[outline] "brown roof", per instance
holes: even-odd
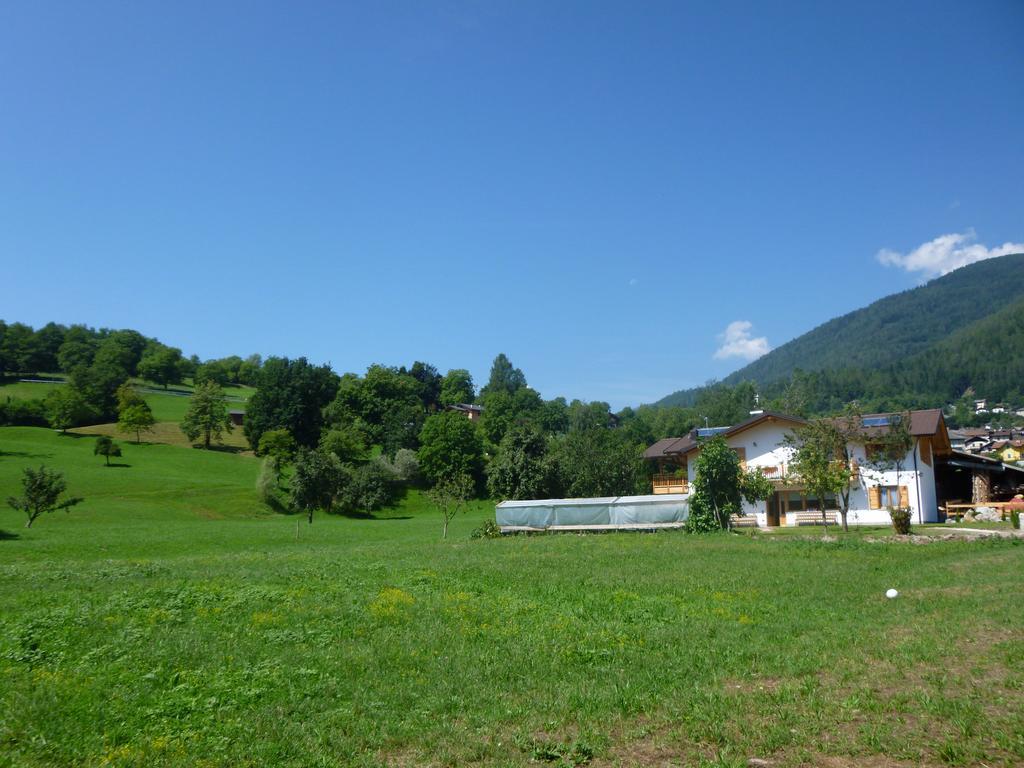
[[[696,444],[696,440],[691,435],[681,438],[672,437],[661,439],[647,449],[644,453],[644,458],[649,459],[653,459],[662,458],[668,455],[677,455],[687,452],[690,444]]]
[[[945,427],[941,409],[911,410],[910,432],[914,437],[934,436],[938,435],[944,437],[940,445],[934,446],[938,449],[948,448]],[[698,448],[697,430],[693,430],[687,436],[680,438],[665,438],[656,442],[644,452],[644,457],[650,459],[662,458],[671,455],[685,455]],[[807,423],[804,419],[779,412],[763,411],[736,425],[729,428],[720,434],[725,437],[730,437],[751,428],[764,421],[785,421],[797,425]],[[867,437],[884,434],[888,430],[888,426],[863,427],[863,435]],[[895,413],[864,414],[865,419],[876,418],[899,415]]]
[[[687,436],[680,438],[666,438],[658,441],[644,452],[644,457],[650,459],[662,458],[669,455],[686,455],[699,447],[699,443],[696,430],[692,430]],[[726,437],[730,437],[765,421],[785,421],[797,424],[805,424],[805,420],[793,416],[771,411],[763,411],[738,424],[727,429],[719,434]]]
[[[940,429],[944,424],[941,409],[929,409],[927,410],[915,410],[910,412],[910,423],[909,428],[910,434],[916,437],[921,436],[932,436],[944,430]],[[867,437],[885,434],[888,430],[888,426],[867,426],[862,428],[862,433]],[[865,414],[861,417],[865,420],[891,417],[901,415],[897,412]],[[837,417],[834,421],[842,423],[845,417]]]

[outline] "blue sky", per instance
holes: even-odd
[[[681,2],[67,3],[0,4],[0,258],[3,264],[1,318],[39,325],[49,320],[138,329],[204,358],[239,353],[302,355],[344,371],[424,360],[440,368],[467,367],[480,382],[497,352],[505,352],[541,393],[635,405],[731,372],[754,356],[833,317],[966,262],[1012,250],[1024,240],[1024,3],[1004,2],[801,3]]]

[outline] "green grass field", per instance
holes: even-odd
[[[193,389],[190,383],[169,386],[165,392],[162,387],[140,379],[133,379],[132,383],[143,392],[143,396],[158,421],[180,421],[188,407],[189,396]],[[57,387],[67,378],[60,374],[41,374],[40,376],[55,381],[10,381],[6,383],[0,383],[0,399],[17,399],[26,400],[43,398]],[[223,391],[229,402],[229,408],[237,410],[245,410],[248,400],[256,390],[252,387],[242,386],[227,386]]]
[[[29,530],[10,508],[0,515],[0,765],[80,766],[744,765],[754,756],[778,765],[1017,765],[1024,762],[1024,606],[1019,589],[1024,549],[1015,542],[868,543],[859,534],[828,543],[801,536],[688,536],[684,533],[537,536],[471,541],[469,532],[494,511],[483,501],[454,522],[448,542],[440,540],[441,522],[417,492],[376,519],[318,518],[312,526],[263,508],[253,491],[258,462],[250,457],[161,445],[124,445],[123,467],[105,468],[86,437],[62,437],[43,429],[0,428],[0,498],[16,491],[21,467],[43,463],[66,470],[71,491],[88,499],[70,512],[44,516]],[[888,586],[902,591],[896,601],[883,598]]]
[[[189,394],[193,391],[191,384],[171,385],[166,392],[148,382],[136,379],[132,382],[139,388],[158,423],[146,437],[146,441],[188,447],[188,442],[177,426],[183,418],[190,402]],[[0,385],[0,400],[9,398],[22,400],[41,399],[56,388],[64,385],[60,383],[17,381]],[[230,410],[245,410],[249,398],[255,392],[255,388],[242,386],[224,387]],[[73,430],[78,434],[91,435],[105,434],[119,439],[132,437],[118,433],[115,424],[99,424]],[[223,445],[235,449],[244,450],[249,448],[241,427],[236,427],[233,432],[223,436]],[[63,381],[64,377],[58,374],[42,374],[47,377]]]

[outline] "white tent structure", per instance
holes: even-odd
[[[663,494],[657,495],[570,499],[549,499],[500,502],[496,508],[496,522],[504,533],[531,531],[649,530],[683,527],[689,514],[687,494]]]

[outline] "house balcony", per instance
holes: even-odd
[[[674,474],[656,474],[652,476],[652,492],[654,495],[671,494],[685,494],[689,491],[687,478],[677,476]]]
[[[797,481],[796,477],[788,474],[788,468],[783,464],[778,466],[767,466],[751,467],[750,469],[760,470],[764,477],[777,485],[790,485]]]

